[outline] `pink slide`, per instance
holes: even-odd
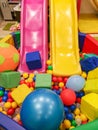
[[[48,15],[47,11],[48,7],[48,3],[47,0],[22,0],[21,19],[21,38],[20,55],[20,62],[19,69],[17,69],[21,72],[26,72],[30,73],[36,70],[29,70],[27,65],[26,62],[26,54],[30,52],[32,52],[39,51],[39,52],[41,56],[42,68],[37,70],[39,72],[44,72],[46,68],[46,61],[48,58],[48,33],[47,35],[48,29]]]

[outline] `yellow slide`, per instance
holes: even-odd
[[[79,56],[78,39],[78,35],[77,18],[76,1],[77,0],[50,0],[50,45],[51,57],[53,68],[53,74],[59,76],[69,76],[75,74],[80,74],[81,72],[81,68],[79,62]]]

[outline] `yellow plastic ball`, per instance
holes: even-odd
[[[34,80],[32,78],[28,78],[27,80],[28,82],[32,82]]]
[[[11,108],[11,103],[10,102],[6,102],[4,105],[4,107],[8,109]]]
[[[81,119],[83,122],[87,121],[87,117],[83,114],[80,114]]]
[[[17,107],[17,103],[16,102],[12,102],[11,104],[12,108],[16,108]]]
[[[47,65],[51,65],[52,61],[51,63],[51,60],[47,60],[46,64],[47,62]]]
[[[48,74],[52,74],[54,72],[51,70],[47,70],[47,71]]]
[[[60,82],[59,85],[60,88],[64,87],[64,83],[62,82]]]
[[[81,76],[84,78],[87,78],[87,76],[86,72],[82,72]]]
[[[64,122],[65,128],[68,129],[71,127],[71,122],[69,120],[65,119]]]
[[[76,115],[79,115],[80,113],[80,109],[78,108],[77,107],[74,111],[75,116]]]
[[[29,76],[29,78],[34,78],[34,74],[32,73],[30,73]]]
[[[65,128],[64,123],[61,123],[60,128],[60,130],[65,130]]]
[[[28,73],[23,73],[23,78],[26,78],[24,79],[28,78]]]
[[[80,115],[76,115],[75,118],[76,119],[81,119]]]

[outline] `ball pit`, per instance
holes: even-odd
[[[56,130],[59,126],[58,130],[69,130],[74,128],[80,126],[89,122],[89,120],[86,116],[85,114],[81,113],[81,108],[80,110],[81,102],[81,98],[86,95],[85,94],[83,90],[87,77],[87,73],[83,71],[81,75],[74,75],[67,77],[57,76],[53,75],[53,71],[52,60],[48,59],[46,67],[47,70],[44,72],[52,75],[51,84],[52,84],[51,89],[52,93],[54,93],[60,97],[63,103],[64,111],[65,116],[61,118],[59,108],[61,106],[56,104],[59,103],[55,101],[59,98],[54,99],[54,98],[50,96],[49,99],[48,106],[46,103],[44,108],[42,107],[34,112],[34,107],[35,107],[37,103],[41,105],[41,102],[34,103],[29,103],[31,104],[27,103],[31,100],[33,101],[40,97],[44,95],[44,102],[47,99],[43,92],[41,93],[38,92],[38,97],[34,96],[27,100],[28,97],[24,100],[23,104],[19,105],[17,104],[11,96],[11,94],[15,88],[7,90],[0,86],[0,111],[11,118],[15,121],[20,125],[24,126],[27,130],[33,130],[33,126],[34,126],[38,127],[35,129],[40,130],[43,126],[47,126],[42,130],[52,130],[52,128]],[[19,63],[19,54],[17,50],[13,47],[10,45],[4,45],[7,43],[1,43],[0,48],[0,72],[12,70],[16,69]],[[21,80],[19,84],[19,85],[24,84],[26,84],[32,91],[31,95],[35,95],[35,91],[39,91],[40,90],[35,90],[36,77],[37,71],[34,72],[36,73],[31,73],[29,74],[25,71],[21,76]],[[42,112],[42,123],[37,122],[37,114],[41,112],[40,111]],[[52,115],[50,119],[48,120],[45,119],[46,114],[50,112],[49,111],[53,114]],[[55,100],[54,104],[58,105],[55,107],[50,111],[51,106],[52,107],[51,100]],[[96,1],[98,4],[97,0],[89,0],[92,1]],[[10,48],[8,51],[8,46],[10,46]],[[6,54],[10,54],[10,56],[8,55]],[[63,113],[63,109],[61,112]],[[26,99],[27,101],[25,104]],[[16,53],[16,55],[13,54]],[[17,87],[19,86],[14,86]],[[58,114],[58,119],[57,117]],[[30,127],[29,125],[30,122]]]
[[[78,103],[75,99],[79,98],[81,99],[83,95],[84,97],[84,93],[83,91],[77,92],[76,93],[72,90],[65,87],[66,85],[66,81],[69,79],[66,77],[59,77],[53,76],[52,79],[52,86],[50,91],[53,91],[53,95],[55,93],[59,95],[56,97],[61,97],[61,93],[63,93],[65,95],[63,97],[64,99],[66,95],[68,100],[68,101],[66,105],[64,103],[64,112],[65,116],[64,119],[61,124],[57,124],[60,125],[59,129],[60,130],[65,130],[67,126],[68,130],[69,129],[76,127],[79,125],[84,124],[82,123],[87,123],[87,117],[81,113],[80,108],[80,103]],[[21,104],[19,107],[17,104],[11,96],[11,92],[13,92],[14,88],[9,90],[4,89],[6,88],[0,87],[1,94],[0,99],[0,111],[8,116],[14,120],[20,125],[23,125],[23,120],[22,122],[20,116]],[[32,73],[28,74],[29,73],[23,73],[21,76],[21,78],[20,85],[25,84],[32,90],[32,94],[34,93],[35,87],[36,78],[36,74]],[[64,86],[59,86],[60,81],[61,82],[63,82]],[[30,116],[33,114],[29,113],[27,116],[27,119],[29,119],[29,114]],[[55,115],[53,120],[55,121],[57,115]],[[6,96],[6,100],[3,100],[4,96]],[[68,97],[65,93],[68,91],[68,95]],[[28,105],[25,104],[26,107],[23,107],[26,109]],[[33,120],[35,120],[36,115],[35,115]],[[42,92],[41,94],[38,94],[38,96],[41,96]],[[71,100],[72,102],[69,105],[69,103]],[[72,94],[73,92],[74,94],[74,96],[72,96]],[[49,103],[49,107],[51,104],[52,103]],[[32,78],[32,80],[28,80],[31,78]],[[59,112],[55,112],[58,113],[59,115]],[[71,94],[70,94],[69,92],[71,92]],[[44,108],[42,111],[44,110],[45,112]],[[29,121],[27,120],[26,120],[27,122]],[[51,121],[48,123],[49,124]],[[36,124],[37,125],[40,123]],[[45,129],[46,130],[49,128]],[[67,90],[71,90],[69,91]],[[28,112],[30,112],[29,110]],[[65,121],[65,125],[64,123]],[[58,109],[58,106],[57,107]],[[53,114],[54,116],[54,113]],[[45,114],[44,115],[45,117]]]

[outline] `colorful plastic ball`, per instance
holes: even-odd
[[[25,99],[22,105],[21,111],[20,112],[20,116],[24,127],[28,130],[57,130],[64,117],[64,107],[61,100],[59,96],[52,91],[53,90],[46,89],[42,88],[44,89],[38,89],[29,94]]]
[[[86,94],[82,91],[81,92],[80,91],[78,95],[80,98],[84,96]]]
[[[19,63],[19,54],[16,48],[13,46],[7,43],[0,43],[0,72],[12,70],[15,70],[17,67]]]
[[[69,120],[65,119],[64,122],[65,128],[68,129],[71,127],[71,122]]]
[[[71,113],[66,113],[66,119],[71,120],[69,121],[73,120],[73,114]]]
[[[66,89],[62,91],[60,95],[61,98],[63,103],[65,104],[63,105],[69,106],[75,103],[76,99],[76,95],[74,91],[70,89]]]
[[[77,125],[75,120],[72,120],[71,123],[71,125],[76,127],[76,125]]]
[[[2,101],[6,102],[8,98],[7,94],[6,96],[5,94],[2,98]]]
[[[83,89],[83,88],[85,84],[85,80],[82,76],[78,75],[74,75],[70,77],[69,77],[66,83],[66,87],[72,89],[77,92]]]
[[[67,113],[69,112],[69,108],[66,106],[64,106],[64,110],[66,114]]]
[[[0,90],[0,96],[3,96],[4,95],[4,91],[2,90]]]
[[[74,104],[70,106],[70,110],[73,111],[76,109],[76,104],[75,106]]]

